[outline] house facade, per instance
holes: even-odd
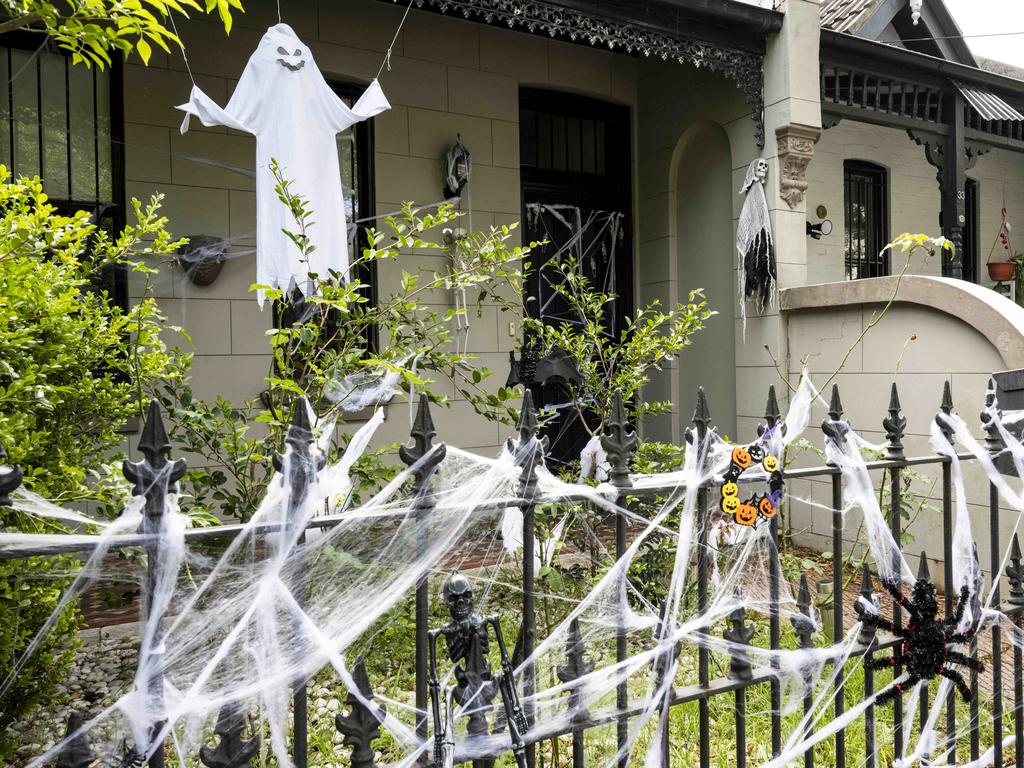
[[[459,203],[469,229],[522,221],[526,241],[540,233],[536,212],[564,206],[589,220],[594,212],[618,214],[621,234],[599,269],[620,296],[619,314],[656,299],[671,305],[701,287],[717,313],[684,356],[652,383],[647,397],[673,401],[673,412],[641,425],[647,437],[680,442],[699,384],[708,390],[714,422],[729,437],[748,437],[761,417],[767,385],[806,369],[827,378],[846,360],[839,384],[858,393],[847,402],[853,423],[871,433],[882,425],[858,424],[858,413],[876,414],[896,373],[905,389],[936,394],[903,405],[934,412],[945,377],[963,413],[975,412],[990,371],[1024,366],[1024,310],[990,289],[985,266],[1004,220],[1024,219],[1024,81],[973,58],[940,0],[926,0],[916,25],[907,0],[781,0],[773,10],[731,0],[606,0],[415,0],[379,80],[393,108],[338,138],[351,216],[362,222],[395,210],[406,200],[425,205],[444,199],[444,156],[458,136],[472,154],[473,175]],[[155,54],[147,67],[134,59],[105,73],[69,67],[60,52],[11,36],[0,60],[11,86],[1,114],[0,156],[19,173],[42,173],[52,198],[123,221],[126,201],[160,192],[175,234],[228,239],[228,258],[214,282],[196,286],[178,266],[162,264],[155,291],[171,322],[187,329],[194,344],[193,384],[197,396],[239,400],[258,396],[270,366],[266,335],[274,320],[253,298],[256,211],[254,138],[223,127],[178,129],[193,80],[219,104],[225,104],[266,27],[283,19],[309,46],[324,76],[342,97],[355,100],[378,71],[407,8],[390,0],[283,0],[250,0],[227,40],[220,25],[199,19],[180,25],[187,56]],[[762,314],[749,307],[744,328],[736,286],[735,229],[743,201],[739,190],[748,166],[759,157],[770,163],[766,190],[777,254],[779,299]],[[872,332],[871,346],[854,344],[876,311],[893,297],[903,265],[898,255],[877,255],[890,238],[903,231],[943,234],[959,246],[957,261],[937,255],[910,264],[892,309]],[[471,318],[470,350],[502,381],[521,334],[494,306]],[[434,414],[439,434],[464,448],[488,451],[502,443],[503,431],[457,400]],[[409,272],[436,267],[427,256],[412,254],[380,265],[375,280],[382,291]],[[407,407],[394,403],[379,438],[396,442],[408,433]],[[130,281],[115,287],[130,301],[143,287]]]

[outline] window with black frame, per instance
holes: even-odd
[[[337,140],[344,198],[345,220],[348,224],[349,246],[350,259],[354,261],[367,246],[366,227],[373,225],[375,198],[373,182],[373,144],[372,121],[364,120],[338,135]],[[275,302],[275,322],[278,328],[290,326],[301,312],[301,293],[292,302],[282,303]],[[352,106],[366,87],[362,85],[333,81],[328,81],[330,86],[348,106]],[[368,288],[370,302],[376,302],[376,275],[375,264],[362,266],[356,275]],[[319,218],[321,213],[314,211],[314,219]],[[372,345],[376,344],[376,338],[370,340]]]
[[[0,35],[0,77],[7,86],[0,95],[0,160],[14,175],[42,177],[45,192],[61,213],[68,215],[80,210],[90,211],[99,226],[115,234],[124,224],[123,177],[123,114],[121,68],[118,62],[102,71],[71,63],[71,59],[52,42],[28,33]],[[120,307],[128,309],[127,278],[124,267],[105,270],[99,283]]]
[[[847,279],[857,279],[884,276],[889,273],[888,255],[882,251],[889,239],[888,182],[886,169],[875,164],[861,161],[845,161],[844,166],[845,233],[845,271]]]

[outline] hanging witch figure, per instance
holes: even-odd
[[[737,229],[736,244],[739,255],[738,281],[739,285],[741,314],[745,335],[746,313],[746,300],[753,299],[759,312],[763,312],[766,307],[774,301],[776,277],[776,264],[769,212],[764,187],[768,169],[767,161],[759,158],[750,163],[740,192],[745,195]]]

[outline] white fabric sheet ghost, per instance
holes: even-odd
[[[225,126],[254,135],[257,143],[257,284],[288,291],[297,286],[307,297],[314,289],[309,272],[327,279],[330,270],[344,276],[349,264],[347,228],[336,134],[391,107],[375,78],[351,109],[330,88],[315,63],[309,49],[286,23],[270,27],[253,53],[225,109],[194,85],[188,102],[178,107],[187,113],[180,128],[184,134],[193,115],[205,126]],[[306,262],[298,248],[282,231],[297,229],[288,209],[278,199],[270,166],[271,159],[276,159],[293,191],[307,199],[313,213],[309,235],[315,250]],[[257,299],[262,307],[266,292],[257,290]]]

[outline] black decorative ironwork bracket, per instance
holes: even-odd
[[[684,38],[610,19],[578,10],[533,0],[414,0],[417,8],[427,7],[442,13],[460,14],[463,18],[476,20],[490,25],[521,29],[529,33],[548,36],[633,55],[658,58],[708,69],[733,81],[740,90],[751,111],[757,146],[763,149],[765,140],[763,82],[763,56],[756,53]]]

